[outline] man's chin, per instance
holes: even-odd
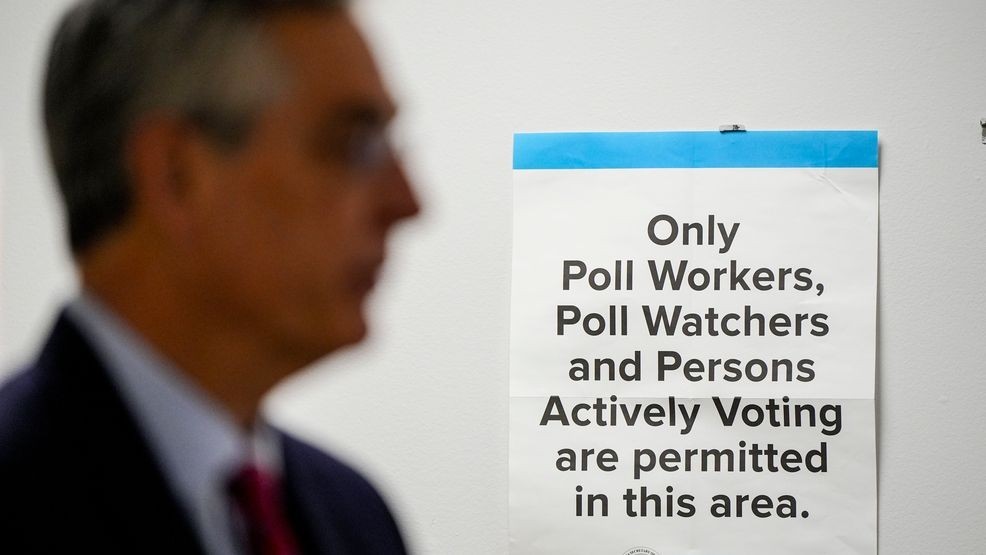
[[[326,340],[323,346],[324,354],[328,354],[337,350],[353,346],[363,341],[369,335],[369,330],[364,318],[360,315],[359,317],[350,318],[343,322],[333,325],[325,338]]]

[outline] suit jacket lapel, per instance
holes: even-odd
[[[340,555],[406,555],[406,550],[398,527],[385,503],[374,488],[355,470],[328,454],[287,434],[282,434],[283,463],[287,510],[305,553]]]

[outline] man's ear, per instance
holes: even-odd
[[[215,151],[197,128],[185,119],[168,114],[147,116],[136,124],[129,135],[124,148],[125,167],[132,188],[134,213],[161,231],[182,241],[193,225],[198,211],[202,209],[203,193],[207,199],[209,186],[215,182],[216,160]]]

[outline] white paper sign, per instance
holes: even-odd
[[[876,554],[876,482],[874,388],[878,199],[877,134],[868,130],[728,133],[536,133],[515,135],[514,172],[515,206],[510,359],[510,525],[512,554],[663,555]]]

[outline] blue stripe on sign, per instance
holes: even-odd
[[[514,135],[514,169],[690,168],[789,168],[793,167],[876,168],[878,160],[877,131],[793,131],[703,132],[635,132],[519,133]]]

